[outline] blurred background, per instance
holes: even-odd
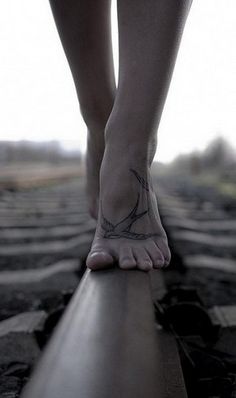
[[[48,2],[33,3],[29,0],[23,0],[19,3],[13,0],[1,2],[2,10],[0,17],[0,42],[1,54],[0,77],[0,105],[1,113],[0,124],[1,140],[13,141],[26,140],[41,142],[55,140],[59,142],[63,149],[77,149],[84,154],[86,147],[86,128],[80,115],[75,91],[71,75],[56,29]],[[199,0],[194,2],[187,22],[159,131],[159,147],[155,159],[165,163],[174,159],[177,155],[196,150],[203,150],[215,137],[223,136],[232,147],[236,146],[235,132],[236,128],[235,108],[236,96],[236,51],[235,42],[236,32],[235,21],[236,5],[234,0],[223,1],[219,0]],[[114,0],[112,6],[112,25],[116,79],[118,75],[118,45],[116,11],[116,5]]]
[[[78,171],[78,163],[82,168],[86,145],[86,126],[80,114],[74,85],[68,64],[60,42],[49,4],[45,2],[32,3],[28,0],[17,1],[2,2],[2,11],[0,17],[0,45],[2,61],[0,65],[0,153],[1,175],[11,173],[11,181],[14,165],[18,173],[24,173],[30,162],[41,169],[65,161],[71,171],[73,164]],[[236,48],[235,44],[236,28],[234,18],[236,11],[236,4],[234,0],[228,0],[226,4],[221,0],[199,0],[193,3],[186,25],[171,84],[158,133],[158,147],[155,158],[167,170],[172,163],[176,171],[176,164],[180,173],[192,170],[206,179],[206,175],[216,182],[216,176],[224,178],[227,173],[227,184],[234,179],[234,165],[236,142],[236,119],[235,114],[236,92]],[[116,1],[112,0],[111,19],[116,81],[118,77],[118,33],[116,7]],[[18,162],[22,164],[19,169]]]
[[[84,187],[84,157],[86,149],[86,127],[82,119],[70,70],[62,48],[48,2],[24,0],[1,1],[0,29],[0,280],[0,395],[17,398],[42,350],[66,307],[85,270],[85,261],[93,236],[96,223],[89,217]],[[168,313],[168,318],[180,343],[180,356],[189,397],[236,397],[236,133],[236,47],[235,0],[194,0],[186,26],[158,134],[158,147],[152,169],[154,186],[158,195],[161,217],[167,232],[172,253],[171,266],[162,273],[164,290],[155,299],[155,305],[162,315]],[[118,76],[118,42],[115,0],[112,1],[112,28],[116,81]]]

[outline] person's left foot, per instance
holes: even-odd
[[[88,130],[87,137],[86,165],[86,191],[88,200],[88,204],[89,212],[92,218],[97,219],[98,215],[99,191],[99,176],[101,164],[104,152],[104,135],[100,133],[101,134],[91,134]]]

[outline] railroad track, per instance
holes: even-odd
[[[136,271],[122,271],[117,269],[98,273],[85,272],[84,264],[93,236],[95,223],[89,218],[84,191],[84,180],[79,178],[53,185],[32,189],[2,191],[0,195],[0,296],[2,304],[0,311],[0,345],[2,354],[0,362],[0,393],[18,397],[30,375],[30,381],[21,397],[106,397],[190,397],[234,396],[236,357],[234,350],[236,339],[236,266],[235,262],[236,216],[213,202],[192,193],[190,188],[181,191],[174,186],[160,188],[156,181],[162,218],[169,235],[173,257],[171,267],[162,272],[156,271],[146,274]],[[43,350],[43,356],[32,375],[32,367],[37,364]],[[208,366],[202,366],[207,360]]]

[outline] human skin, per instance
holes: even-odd
[[[86,164],[87,168],[87,191],[90,214],[97,219],[97,226],[91,249],[86,264],[90,269],[100,269],[109,267],[115,264],[124,269],[138,268],[144,271],[168,265],[170,261],[170,253],[166,234],[161,223],[156,196],[153,189],[150,172],[151,165],[156,151],[157,133],[185,23],[192,0],[117,0],[119,39],[119,75],[117,89],[115,83],[112,50],[110,11],[110,0],[50,0],[51,6],[63,47],[70,66],[78,96],[81,112],[88,129]]]

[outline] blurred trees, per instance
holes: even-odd
[[[173,172],[174,171],[180,174],[189,174],[193,175],[208,174],[216,174],[220,177],[228,178],[228,177],[236,179],[236,152],[233,148],[225,139],[221,137],[217,137],[208,145],[204,151],[195,151],[189,154],[180,155],[171,163],[170,163],[168,168]]]
[[[19,141],[15,142],[5,141],[0,141],[0,164],[3,165],[20,162],[29,163],[35,162],[40,163],[53,163],[70,162],[74,161],[79,162],[82,160],[82,156],[79,150],[75,151],[66,151],[62,149],[60,145],[57,141],[53,141],[40,143],[28,141]]]
[[[220,137],[218,137],[208,145],[204,152],[202,158],[204,167],[209,169],[213,169],[224,170],[231,166],[231,165],[235,164],[236,158],[236,154],[232,147],[230,145],[224,138]]]

